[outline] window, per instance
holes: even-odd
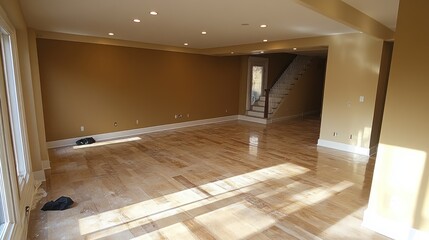
[[[6,89],[7,99],[6,99],[8,110],[10,126],[12,135],[12,140],[15,159],[15,164],[20,188],[21,190],[28,176],[28,156],[26,156],[27,151],[24,138],[26,135],[23,130],[23,121],[21,117],[22,108],[20,104],[21,100],[15,68],[12,45],[11,35],[6,32],[7,31],[2,30],[1,37],[1,42],[3,66],[4,78]]]
[[[0,232],[3,232],[4,227],[5,219],[2,201],[0,201]],[[3,186],[0,185],[0,199],[3,199],[3,194],[1,194],[5,191],[4,190]]]
[[[24,204],[28,204],[28,194],[24,195],[24,189],[28,189],[29,174],[30,170],[27,138],[22,104],[23,100],[21,91],[20,78],[18,69],[16,37],[15,31],[0,7],[0,45],[1,49],[0,54],[0,239],[7,239],[14,238],[13,234],[20,234],[13,231],[23,228],[25,210],[20,206]]]
[[[247,90],[247,94],[246,109],[251,111],[252,106],[258,101],[260,97],[265,95],[265,90],[264,90],[267,86],[268,61],[268,58],[256,57],[249,57],[248,64],[248,69]]]
[[[11,148],[9,128],[8,123],[7,125],[8,119],[4,113],[7,113],[4,102],[6,98],[6,94],[4,84],[3,69],[1,64],[0,67],[0,236],[2,240],[6,234],[10,234],[11,225],[10,223],[14,221],[14,212],[12,198],[13,200],[12,185],[12,176],[9,174],[11,169],[10,166],[10,155],[14,153]]]
[[[252,66],[252,75],[251,79],[252,79],[251,98],[251,105],[252,105],[259,99],[263,92],[262,85],[263,87],[263,76],[264,66]]]

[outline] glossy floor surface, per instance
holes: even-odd
[[[374,159],[323,148],[317,148],[316,144],[319,134],[320,120],[311,118],[264,125],[237,121],[188,128],[149,134],[113,142],[101,143],[78,149],[71,147],[50,150],[51,170],[47,172],[48,181],[42,185],[49,194],[39,202],[38,209],[44,202],[68,195],[76,202],[70,210],[43,212],[37,209],[31,212],[28,239],[229,239],[387,239],[361,226],[363,213],[368,202]]]

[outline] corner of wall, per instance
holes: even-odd
[[[379,71],[373,71],[380,68],[382,57],[383,41],[363,34],[358,35],[357,34],[337,36],[336,40],[331,42],[329,48],[324,91],[320,139],[328,141],[344,149],[358,149],[359,153],[363,148],[366,154],[371,146],[370,142],[373,125],[374,111],[376,104],[377,86],[379,79]],[[367,68],[370,64],[373,68]]]
[[[429,232],[421,231],[405,225],[403,223],[397,222],[387,218],[380,216],[370,209],[368,207],[365,211],[362,225],[367,228],[374,231],[393,239],[421,240],[425,239],[429,239]]]

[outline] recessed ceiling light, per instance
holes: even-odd
[[[233,50],[231,53],[232,54],[234,54]]]
[[[259,26],[262,28],[266,28],[268,26],[265,24],[263,24]]]
[[[265,51],[260,51],[261,54],[265,53],[263,52]]]
[[[201,33],[202,35],[206,35],[208,33],[206,31],[202,31]]]
[[[263,42],[268,42],[268,40],[266,39],[264,39]]]
[[[188,46],[189,44],[188,43],[184,43],[184,46]]]
[[[114,33],[111,32],[107,34],[110,36],[114,36]]]
[[[133,22],[138,23],[142,22],[141,21],[140,19],[133,19]]]
[[[295,47],[292,49],[295,51],[298,49]]]
[[[150,14],[151,15],[155,16],[159,14],[155,11],[151,11]]]

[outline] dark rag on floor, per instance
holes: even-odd
[[[50,201],[44,204],[44,205],[41,210],[45,211],[54,210],[63,210],[67,209],[74,203],[72,199],[69,197],[61,196],[63,197],[61,197],[54,201]]]

